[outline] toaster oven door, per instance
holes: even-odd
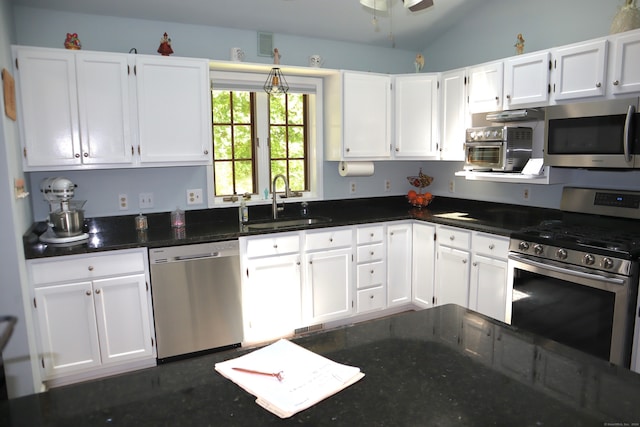
[[[505,147],[503,141],[486,141],[482,142],[465,142],[465,170],[502,170],[504,167],[504,153]]]

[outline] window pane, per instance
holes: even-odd
[[[241,123],[246,124],[251,123],[251,116],[250,93],[248,92],[233,92],[233,122],[237,124]]]
[[[213,135],[215,143],[214,146],[214,160],[227,160],[231,159],[233,154],[232,149],[231,126],[213,126]]]
[[[286,94],[278,94],[269,96],[270,114],[270,124],[286,124]]]
[[[214,162],[214,171],[215,193],[218,194],[233,194],[234,190],[233,185],[233,179],[232,162]]]
[[[286,128],[281,126],[270,126],[270,154],[271,158],[286,158],[287,153],[286,148]]]
[[[273,180],[274,177],[279,174],[284,174],[282,175],[287,176],[287,164],[286,160],[278,160],[276,161],[271,161],[271,179]],[[278,191],[284,190],[283,183],[282,185],[282,180],[278,180]]]
[[[236,187],[236,193],[239,194],[249,193],[253,193],[253,163],[250,161],[235,161],[236,171],[235,175]]]
[[[297,126],[295,127],[289,127],[288,131],[289,143],[289,158],[305,158],[304,129],[301,127]]]
[[[235,125],[234,128],[234,137],[235,159],[250,159],[252,156],[253,150],[251,134],[251,125]]]
[[[288,94],[288,124],[304,124],[304,110],[303,106],[304,94]]]
[[[230,92],[226,91],[212,91],[213,119],[213,123],[230,123],[231,121],[230,96]]]
[[[291,191],[302,191],[306,190],[305,185],[305,167],[304,160],[290,160],[289,163],[289,183]]]

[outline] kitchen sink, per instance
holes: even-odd
[[[303,218],[289,218],[273,219],[253,221],[246,224],[247,229],[273,229],[297,227],[301,227],[320,224],[328,223],[332,222],[331,218],[325,217],[307,217]]]

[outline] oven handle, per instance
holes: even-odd
[[[617,278],[613,278],[604,276],[603,275],[587,273],[566,268],[558,267],[557,266],[539,262],[511,253],[508,256],[509,259],[537,267],[543,269],[569,275],[576,277],[595,280],[605,282],[616,285],[625,285],[625,280]]]
[[[632,131],[632,125],[635,112],[635,105],[629,105],[625,121],[624,128],[624,132],[623,143],[625,160],[630,163],[632,155],[631,153]]]

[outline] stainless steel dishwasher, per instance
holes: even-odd
[[[161,363],[166,358],[225,347],[238,347],[243,339],[239,256],[239,245],[236,241],[229,241],[149,249],[152,296],[153,300],[158,359]]]

